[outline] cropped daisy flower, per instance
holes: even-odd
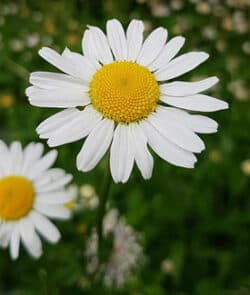
[[[143,33],[144,27],[142,21],[132,20],[125,33],[119,21],[111,20],[107,22],[107,36],[98,28],[90,25],[84,34],[82,42],[83,54],[71,52],[67,47],[61,55],[49,48],[43,48],[38,52],[42,57],[64,73],[35,72],[31,74],[30,81],[33,85],[26,92],[32,105],[42,107],[63,108],[64,110],[50,117],[38,126],[37,131],[41,138],[48,139],[49,146],[53,147],[87,138],[77,158],[77,165],[78,169],[85,172],[94,168],[110,147],[110,165],[111,173],[115,182],[127,182],[135,162],[145,180],[151,177],[153,165],[153,159],[148,146],[163,159],[174,165],[193,169],[196,159],[194,153],[199,153],[206,147],[196,133],[213,133],[217,131],[218,124],[213,120],[205,116],[189,114],[189,111],[211,112],[228,108],[228,103],[200,93],[215,85],[218,81],[217,77],[212,77],[196,82],[172,81],[176,78],[192,70],[208,58],[208,54],[203,52],[191,52],[175,57],[185,42],[183,37],[175,37],[167,42],[168,35],[167,30],[161,27],[156,29],[143,41]]]
[[[87,260],[87,272],[90,274],[94,274],[102,278],[106,287],[122,287],[133,273],[135,271],[144,263],[144,257],[142,247],[139,242],[138,234],[132,227],[128,225],[124,219],[119,216],[119,212],[115,209],[111,209],[105,216],[103,223],[104,237],[106,238],[112,234],[113,239],[108,260],[100,264],[98,257],[98,237],[95,230],[87,241],[85,256]]]
[[[29,254],[35,258],[39,258],[42,253],[42,246],[39,234],[45,238],[48,242],[55,243],[60,239],[60,234],[58,230],[48,218],[61,219],[66,219],[70,217],[70,212],[64,205],[71,198],[64,186],[71,182],[72,176],[64,172],[64,170],[57,168],[50,168],[56,160],[57,153],[54,149],[42,157],[43,145],[39,143],[31,143],[22,149],[20,142],[13,142],[9,148],[0,140],[0,245],[4,248],[10,247],[10,254],[12,259],[17,259],[19,255],[20,242],[24,245]]]

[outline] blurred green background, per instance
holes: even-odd
[[[38,56],[37,51],[43,46],[49,46],[61,52],[66,46],[75,51],[81,51],[81,38],[87,24],[97,25],[104,29],[106,20],[116,17],[126,26],[133,17],[145,21],[146,34],[158,26],[167,27],[170,36],[181,35],[187,38],[182,52],[199,49],[210,53],[210,60],[183,78],[192,81],[217,74],[221,82],[210,91],[213,96],[226,100],[231,105],[229,110],[210,115],[220,123],[218,134],[202,136],[206,144],[206,150],[200,155],[195,169],[187,170],[171,166],[156,157],[153,178],[144,182],[136,168],[127,185],[113,185],[111,203],[141,235],[146,259],[145,265],[120,289],[105,289],[86,274],[84,254],[85,243],[95,219],[95,211],[86,211],[75,215],[72,222],[57,223],[62,233],[62,241],[55,246],[44,244],[44,255],[38,262],[30,258],[22,250],[20,260],[12,263],[7,252],[0,249],[0,294],[20,295],[39,294],[93,294],[166,295],[250,295],[250,100],[248,87],[250,80],[249,60],[250,54],[249,16],[250,0],[173,0],[169,1],[147,0],[104,0],[40,1],[32,0],[8,1],[0,0],[0,138],[7,142],[19,139],[23,144],[39,140],[34,127],[55,111],[30,106],[24,93],[27,86],[29,71],[55,70]],[[75,158],[83,142],[77,142],[59,148],[59,155],[57,164],[73,174],[78,186],[88,182],[98,190],[104,171],[104,161],[92,172],[84,174],[78,172],[75,166]]]

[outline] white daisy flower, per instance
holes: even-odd
[[[88,273],[93,274],[101,275],[104,283],[108,287],[117,286],[115,287],[120,287],[126,283],[126,282],[133,273],[144,261],[144,257],[142,247],[138,241],[138,235],[131,226],[128,225],[124,219],[119,217],[119,213],[117,209],[111,209],[106,215],[103,221],[104,233],[104,237],[107,238],[109,234],[113,234],[113,239],[112,246],[108,260],[99,265],[98,252],[98,237],[96,231],[93,232],[87,242],[85,254],[87,261],[87,269]],[[98,270],[99,268],[99,272],[95,272]]]
[[[65,109],[44,121],[38,126],[37,131],[41,138],[48,139],[49,146],[53,147],[87,138],[77,158],[77,166],[79,170],[85,172],[94,168],[104,155],[110,146],[110,163],[111,173],[115,182],[127,182],[135,162],[145,180],[151,177],[153,165],[153,159],[148,149],[148,145],[163,159],[174,165],[193,169],[196,159],[194,153],[199,153],[206,147],[196,133],[213,133],[217,131],[218,124],[213,120],[205,116],[189,114],[189,111],[211,112],[228,108],[228,103],[200,93],[214,85],[219,81],[215,76],[196,82],[172,81],[176,78],[190,71],[206,60],[209,55],[203,52],[191,52],[175,57],[185,42],[183,37],[175,37],[167,42],[168,31],[162,27],[155,29],[143,42],[143,33],[144,27],[142,21],[132,20],[125,33],[120,22],[114,19],[107,22],[107,36],[98,28],[90,25],[84,33],[82,42],[83,54],[71,52],[67,47],[61,55],[49,48],[43,48],[38,52],[42,57],[64,73],[36,72],[31,74],[30,81],[33,85],[26,92],[32,105],[43,107],[61,108]]]
[[[5,248],[9,247],[10,253],[12,259],[17,259],[19,255],[20,242],[24,245],[30,255],[38,259],[42,253],[42,247],[40,238],[38,234],[44,237],[48,242],[55,243],[60,239],[60,234],[58,230],[49,219],[68,219],[70,215],[70,211],[63,205],[72,197],[67,193],[65,186],[71,181],[72,176],[64,172],[64,170],[57,168],[50,168],[56,160],[57,153],[54,149],[42,157],[43,145],[39,143],[30,143],[23,150],[19,142],[13,142],[9,148],[0,140],[0,246]]]

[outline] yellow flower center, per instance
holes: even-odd
[[[90,95],[93,107],[105,117],[113,120],[117,123],[128,123],[140,120],[146,117],[155,110],[157,102],[159,98],[159,87],[157,82],[152,73],[145,67],[133,62],[123,61],[118,61],[105,65],[95,73],[90,84]]]
[[[0,219],[6,220],[10,221],[17,220],[27,215],[33,206],[34,196],[34,190],[32,185],[30,181],[23,177],[17,176],[8,176],[0,179]]]

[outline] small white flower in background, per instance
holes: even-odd
[[[0,246],[5,248],[9,247],[10,253],[12,259],[17,259],[19,255],[20,242],[24,245],[29,254],[35,258],[39,258],[42,254],[42,247],[39,235],[43,236],[49,243],[56,243],[60,238],[60,233],[53,223],[48,219],[68,219],[70,216],[70,211],[63,205],[68,202],[70,197],[65,187],[72,179],[71,174],[66,174],[63,169],[55,168],[50,168],[56,160],[57,155],[57,151],[53,150],[42,157],[44,146],[39,143],[30,143],[23,150],[19,142],[13,142],[8,148],[4,142],[0,141]]]
[[[248,159],[244,160],[241,164],[241,169],[244,174],[248,176],[250,176],[250,159]]]
[[[106,214],[103,223],[104,238],[111,234],[113,235],[113,239],[112,248],[108,260],[99,266],[98,255],[97,251],[98,249],[98,236],[94,230],[92,234],[87,242],[85,254],[87,261],[87,271],[91,274],[95,274],[98,266],[100,270],[98,274],[102,276],[104,284],[108,287],[120,287],[126,283],[126,282],[133,273],[143,263],[144,259],[142,247],[138,241],[138,236],[134,229],[126,223],[124,219],[120,218],[117,209],[112,209]]]
[[[64,204],[66,208],[70,209],[70,210],[72,214],[81,212],[82,211],[86,209],[88,209],[93,210],[97,208],[99,204],[99,199],[93,186],[89,184],[85,184],[80,187],[78,187],[75,185],[70,185],[67,191],[70,196],[70,201]]]
[[[25,46],[24,42],[22,40],[16,39],[12,39],[10,42],[10,49],[15,52],[19,52],[24,50]]]
[[[250,55],[250,41],[245,41],[242,45],[242,49],[244,53]]]
[[[229,83],[227,88],[233,95],[237,100],[242,101],[248,101],[249,99],[249,88],[245,85],[247,84],[245,80],[238,79]]]
[[[165,17],[169,15],[170,14],[170,10],[168,6],[164,3],[162,1],[156,0],[148,0],[148,5],[150,6],[151,12],[154,17]]]
[[[33,33],[26,36],[26,46],[30,48],[34,48],[35,47],[39,44],[40,40],[40,35],[37,33]]]
[[[167,258],[168,259],[163,260],[161,264],[161,268],[162,272],[168,274],[168,273],[172,273],[174,270],[174,263],[171,259]]]
[[[99,199],[94,187],[88,184],[87,184],[80,186],[80,201],[83,207],[83,208],[94,209],[98,207],[99,203]]]
[[[135,162],[145,180],[152,176],[153,158],[148,149],[148,145],[163,159],[174,165],[189,168],[193,168],[197,160],[194,153],[199,153],[206,148],[197,133],[213,133],[217,131],[218,125],[215,121],[205,116],[191,114],[187,111],[211,112],[228,108],[228,103],[200,93],[210,88],[219,81],[215,76],[196,82],[172,81],[176,78],[190,71],[206,60],[210,56],[203,52],[191,52],[175,57],[182,47],[185,40],[182,36],[172,38],[167,43],[168,31],[162,27],[155,29],[143,42],[143,34],[144,26],[142,21],[132,20],[125,33],[119,21],[114,19],[107,22],[107,37],[98,27],[90,26],[84,33],[82,43],[84,55],[72,52],[67,47],[61,55],[49,48],[43,47],[38,53],[47,61],[65,73],[35,72],[30,75],[30,82],[34,85],[25,90],[31,104],[40,107],[54,107],[66,109],[49,118],[40,124],[37,129],[40,138],[47,139],[49,146],[53,147],[87,138],[77,158],[77,166],[79,170],[85,172],[94,168],[110,147],[110,167],[112,176],[115,182],[127,182]]]

